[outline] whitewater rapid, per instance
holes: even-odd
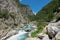
[[[19,34],[14,35],[7,39],[8,40],[25,40],[27,37],[28,33],[23,30],[21,30],[17,33]]]

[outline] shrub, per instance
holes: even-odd
[[[0,8],[0,18],[8,18],[9,15],[7,14],[9,13],[7,9],[3,9],[2,11]]]
[[[8,14],[14,19],[16,18],[16,14],[14,12],[12,13]]]
[[[45,27],[45,25],[40,25],[36,31],[31,33],[32,38],[33,37],[36,37],[38,33],[42,32],[42,31]]]

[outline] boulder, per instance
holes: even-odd
[[[60,40],[60,33],[59,31],[55,37],[55,40]]]
[[[54,38],[57,33],[58,33],[59,29],[57,27],[51,26],[52,27],[48,27],[46,28],[47,32],[48,35],[50,39]]]
[[[58,27],[60,23],[60,20],[59,22],[53,23],[49,23],[46,27],[46,31],[50,39],[54,38],[55,36],[60,30]]]

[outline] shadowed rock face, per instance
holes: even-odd
[[[56,21],[56,22],[60,21],[60,19],[59,17]]]
[[[60,11],[60,9],[57,9],[52,12],[56,13],[54,12],[59,13]]]
[[[19,28],[24,26],[25,24],[23,23],[27,23],[26,24],[30,22],[30,18],[29,20],[28,15],[33,16],[33,12],[30,10],[29,6],[25,6],[19,7],[15,1],[16,0],[0,0],[0,30],[4,30],[2,31],[0,31],[0,38],[4,36],[12,29],[19,29]],[[31,14],[30,15],[30,13],[31,13]]]

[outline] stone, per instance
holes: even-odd
[[[49,35],[45,35],[42,40],[50,40],[48,36]]]
[[[51,39],[54,40],[55,40],[55,36],[54,38]]]
[[[54,36],[55,38],[55,34],[56,35],[58,31],[57,30],[59,29],[55,30],[57,29],[54,30],[55,27],[51,27],[53,26],[49,27],[46,28],[47,32],[48,35],[51,40]]]
[[[55,37],[55,40],[60,40],[60,33],[59,31]]]
[[[55,38],[55,36],[60,30],[58,27],[59,23],[60,25],[60,20],[59,22],[53,23],[49,23],[46,27],[46,31],[50,39],[52,39],[54,36]]]
[[[41,34],[38,34],[38,38],[41,39],[43,39],[44,35],[45,36],[47,35],[43,33],[39,33]]]
[[[46,40],[50,40],[47,34],[41,33],[38,37],[39,39]]]

